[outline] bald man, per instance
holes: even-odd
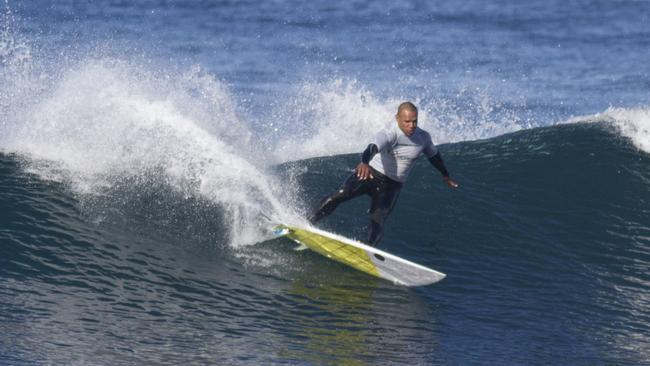
[[[418,115],[417,107],[412,102],[405,102],[399,105],[396,116],[396,124],[376,134],[362,155],[360,163],[356,166],[355,171],[343,184],[338,190],[321,201],[319,205],[313,210],[308,219],[312,224],[329,215],[337,208],[339,204],[361,195],[367,195],[371,196],[370,222],[367,244],[375,246],[381,239],[383,235],[383,227],[385,220],[392,210],[398,197],[403,184],[406,180],[412,169],[417,158],[422,155],[426,156],[431,164],[442,174],[444,182],[451,188],[457,188],[458,184],[451,179],[440,154],[431,139],[429,133],[417,127]]]

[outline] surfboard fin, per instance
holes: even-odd
[[[295,251],[303,251],[310,248],[303,244],[301,244],[292,249]]]

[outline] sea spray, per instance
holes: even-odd
[[[34,60],[32,47],[25,37],[16,30],[17,20],[9,5],[8,1],[5,0],[1,10],[0,19],[0,149],[2,142],[6,136],[6,130],[15,127],[10,122],[13,118],[14,113],[28,100],[39,94],[41,87],[42,76],[34,73]]]
[[[264,169],[246,159],[251,134],[243,121],[239,120],[226,89],[221,87],[215,79],[199,75],[195,69],[171,82],[150,71],[121,60],[107,59],[86,59],[73,66],[51,85],[46,95],[14,112],[14,124],[18,128],[5,129],[2,149],[20,153],[39,163],[31,165],[31,170],[47,179],[64,181],[81,194],[93,194],[111,187],[116,180],[126,176],[136,176],[158,171],[169,184],[190,195],[198,195],[221,205],[228,210],[229,236],[233,245],[254,243],[261,233],[251,229],[251,223],[257,222],[262,211],[271,216],[284,216],[288,210],[275,195],[273,178],[264,173]]]
[[[274,156],[277,161],[283,162],[320,156],[330,156],[362,151],[367,140],[377,131],[389,123],[397,100],[380,100],[356,81],[333,80],[329,82],[319,83],[306,82],[294,90],[295,95],[273,112],[275,127],[273,131],[276,138]]]
[[[5,0],[1,10],[0,19],[0,65],[3,69],[8,68],[14,71],[19,68],[24,68],[26,64],[31,60],[31,48],[26,41],[21,38],[15,29],[16,22],[16,18],[9,5],[8,0]]]
[[[293,95],[274,109],[265,126],[269,133],[264,137],[273,148],[274,161],[281,162],[317,157],[361,152],[379,130],[395,123],[396,109],[401,102],[410,100],[419,107],[419,127],[429,131],[436,144],[488,138],[536,126],[536,121],[518,115],[517,110],[493,100],[486,90],[461,90],[452,98],[438,96],[434,90],[425,89],[429,95],[395,95],[382,98],[355,79],[338,79],[327,81],[302,83],[292,91]]]

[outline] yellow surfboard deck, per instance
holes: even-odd
[[[330,259],[340,262],[367,274],[391,281],[397,284],[408,286],[421,286],[435,283],[443,279],[446,275],[442,273],[380,250],[357,241],[346,238],[342,236],[311,227],[305,228],[281,224],[274,228],[276,235],[287,237]]]

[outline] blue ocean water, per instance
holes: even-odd
[[[235,1],[45,2],[4,0],[0,7],[0,365],[216,364],[363,365],[565,364],[578,365],[650,365],[650,62],[649,1],[467,1],[463,2],[409,1]],[[356,163],[370,135],[392,121],[397,104],[408,99],[420,106],[420,125],[431,133],[460,189],[449,191],[426,161],[419,161],[388,222],[380,248],[447,273],[448,277],[437,285],[410,289],[372,278],[307,251],[295,252],[289,240],[273,238],[268,220],[299,222],[312,205],[340,184]],[[319,226],[357,239],[365,236],[367,200],[358,199],[342,206]]]

